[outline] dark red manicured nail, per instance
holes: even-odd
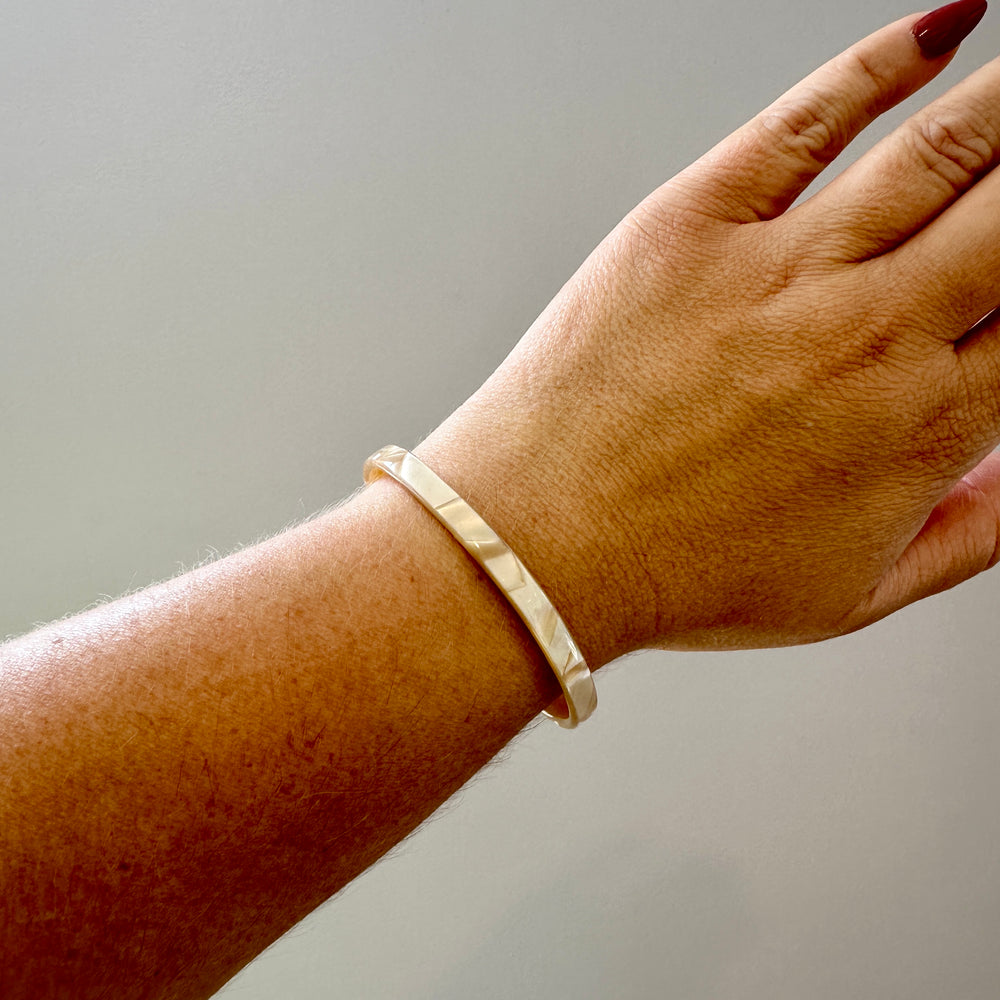
[[[918,22],[912,30],[918,44],[926,57],[935,58],[949,52],[958,46],[971,32],[981,20],[987,9],[986,0],[959,0],[929,13]]]

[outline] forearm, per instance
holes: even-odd
[[[811,642],[863,626],[996,563],[1000,533],[1000,460],[987,454],[1000,438],[996,212],[1000,123],[980,110],[1000,107],[1000,63],[986,67],[789,214],[784,211],[863,126],[943,70],[948,54],[930,57],[914,42],[915,14],[879,31],[817,73],[636,208],[584,264],[485,387],[422,444],[419,453],[513,547],[549,594],[593,668],[637,648],[741,648]],[[458,545],[396,484],[382,481],[331,515],[180,578],[0,648],[0,990],[4,997],[195,997],[209,994],[261,949],[412,830],[559,693],[554,676],[508,605]]]
[[[0,649],[0,864],[2,868],[0,991],[6,997],[57,995],[59,985],[77,996],[160,997],[208,995],[285,930],[383,854],[443,802],[559,693],[553,674],[503,599],[459,546],[398,485],[381,481],[332,514],[174,580],[27,636]]]

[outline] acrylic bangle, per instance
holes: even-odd
[[[364,481],[369,484],[384,473],[399,482],[437,518],[476,561],[509,601],[534,637],[557,677],[564,694],[544,712],[565,728],[573,728],[592,714],[598,700],[591,672],[562,619],[539,585],[519,559],[474,510],[418,458],[402,448],[388,445],[368,458],[364,466]]]

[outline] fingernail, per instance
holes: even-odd
[[[960,0],[937,9],[928,14],[915,24],[912,30],[918,44],[926,57],[935,58],[953,50],[969,35],[983,17],[987,9],[986,0]]]

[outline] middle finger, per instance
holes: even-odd
[[[785,216],[787,224],[794,219],[796,236],[813,258],[819,251],[828,261],[859,262],[885,253],[913,236],[976,185],[1000,159],[1000,58],[987,64],[906,121],[817,194]]]

